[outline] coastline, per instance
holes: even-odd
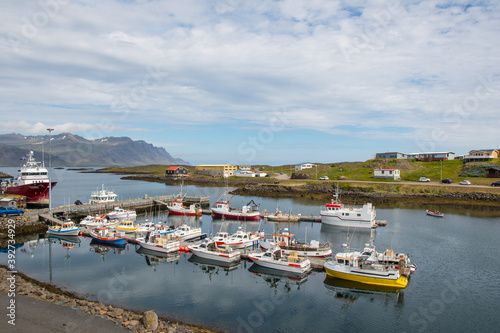
[[[349,181],[348,180],[323,182],[319,181],[289,180],[284,181],[273,178],[241,178],[239,179],[230,179],[227,185],[231,187],[238,187],[230,193],[244,196],[306,198],[313,200],[329,201],[335,192],[338,184],[342,202],[350,204],[363,201],[369,201],[378,205],[410,204],[415,205],[441,204],[450,205],[481,206],[500,207],[500,189],[484,186],[480,187],[452,185],[403,182]],[[128,174],[121,179],[155,182],[177,185],[180,181],[167,179],[163,176],[143,174],[118,173],[112,172],[116,174]],[[184,185],[215,186],[226,186],[226,180],[221,178],[197,177],[188,176],[184,181]]]
[[[194,332],[211,333],[216,331],[201,327],[167,319],[168,318],[159,317],[155,314],[151,315],[151,311],[139,312],[116,307],[90,300],[70,292],[61,289],[53,285],[38,281],[20,272],[14,273],[15,279],[15,284],[14,293],[17,295],[23,295],[60,306],[68,307],[74,310],[74,319],[82,316],[78,311],[82,311],[90,315],[106,319],[132,332],[165,332],[188,333]],[[13,276],[5,265],[0,265],[0,292],[5,293],[13,292],[8,278]],[[58,313],[58,309],[56,306],[53,310],[53,317],[57,317]],[[152,320],[153,326],[149,326],[151,321],[150,318],[156,317],[158,320]],[[40,322],[38,327],[43,327],[44,323]]]

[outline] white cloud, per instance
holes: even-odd
[[[499,4],[492,0],[470,5],[466,2],[424,1],[420,2],[386,1],[260,1],[251,3],[236,0],[171,2],[153,1],[148,2],[84,1],[63,3],[49,15],[37,1],[20,2],[12,0],[5,3],[4,19],[0,20],[0,58],[4,66],[0,79],[0,108],[3,114],[15,114],[18,121],[0,125],[2,132],[44,133],[48,124],[57,130],[75,132],[94,131],[100,122],[112,131],[146,131],[148,122],[156,126],[169,125],[239,123],[266,127],[267,115],[279,108],[287,108],[290,128],[309,129],[355,137],[361,133],[378,137],[423,140],[430,129],[448,126],[442,115],[454,105],[473,95],[482,78],[492,75],[496,87],[474,112],[474,128],[468,128],[464,144],[475,144],[489,132],[498,141],[494,123],[487,119],[496,114],[500,89],[499,46],[496,41],[500,27]]]

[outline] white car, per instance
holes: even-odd
[[[430,182],[430,179],[425,177],[420,177],[419,180],[419,182]]]
[[[320,180],[329,180],[329,177],[327,176],[323,176],[318,179]]]
[[[461,185],[471,185],[471,182],[467,180],[464,180],[459,183]]]

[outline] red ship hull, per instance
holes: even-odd
[[[35,183],[27,185],[10,186],[5,189],[4,192],[6,194],[25,196],[27,199],[27,204],[48,205],[49,203],[49,182],[43,182],[41,183]],[[52,188],[56,185],[56,182],[51,182]]]

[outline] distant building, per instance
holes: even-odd
[[[232,176],[237,169],[238,171],[238,167],[234,165],[199,165],[195,167],[195,172],[199,174],[201,174],[218,177],[222,177],[226,178]]]
[[[398,169],[384,169],[378,168],[380,169],[374,169],[373,173],[375,178],[389,179],[396,180],[401,180],[400,174],[400,170]]]
[[[454,152],[422,152],[420,153],[414,153],[406,154],[408,160],[409,159],[415,159],[415,160],[424,162],[433,161],[452,160],[456,157]]]
[[[376,153],[375,158],[378,159],[413,159],[419,161],[425,161],[423,162],[430,161],[451,160],[455,158],[455,153],[451,152],[430,152],[412,153],[390,152],[383,153]]]
[[[172,166],[168,168],[167,168],[165,172],[165,176],[168,177],[172,177],[174,178],[183,176],[188,174],[188,170],[184,167],[180,166]]]
[[[309,163],[304,163],[296,165],[295,166],[295,171],[300,171],[305,169],[309,169],[315,167],[316,165],[317,164]]]
[[[406,154],[399,152],[386,152],[384,153],[376,153],[376,159],[404,159],[406,158]]]
[[[500,178],[500,167],[494,167],[487,169],[488,172],[487,177],[490,178]]]
[[[251,165],[240,165],[240,169],[239,167],[240,170],[250,171],[251,169]]]
[[[466,162],[477,162],[488,161],[495,158],[498,158],[500,153],[499,149],[482,149],[478,150],[471,150],[468,155],[465,156],[465,158]]]

